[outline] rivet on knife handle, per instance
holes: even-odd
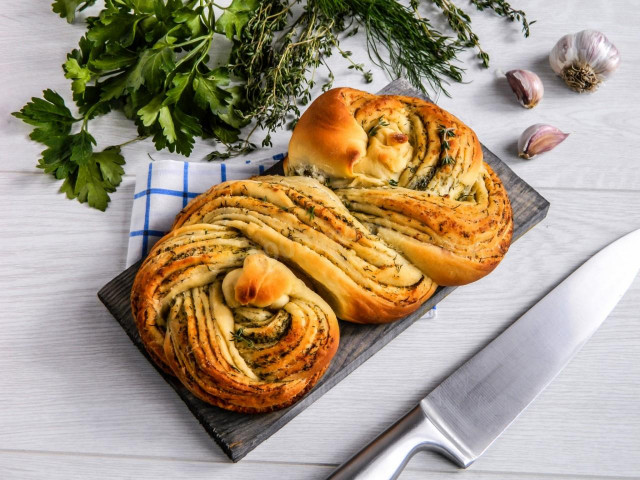
[[[462,467],[467,467],[473,462],[472,457],[439,430],[425,414],[420,406],[417,406],[334,472],[328,479],[333,480],[381,480],[396,479],[411,457],[419,450],[431,450],[443,454]]]

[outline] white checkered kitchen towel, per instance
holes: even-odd
[[[137,174],[130,228],[127,261],[127,267],[135,263],[146,255],[150,249],[170,228],[176,216],[188,202],[214,185],[227,180],[244,179],[262,173],[283,158],[285,154],[278,154],[269,158],[249,161],[236,159],[219,163],[200,163],[164,160],[151,162]],[[435,307],[424,317],[429,319],[435,315]]]
[[[153,245],[157,241],[169,230],[176,216],[188,202],[214,185],[227,180],[244,179],[260,174],[283,158],[285,154],[278,154],[266,159],[249,161],[237,159],[219,163],[199,163],[165,160],[151,162],[137,174],[130,228],[127,262],[127,268],[145,256]]]

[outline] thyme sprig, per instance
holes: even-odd
[[[385,120],[384,119],[384,114],[377,119],[377,120],[375,124],[371,128],[368,133],[368,136],[375,136],[381,127],[385,127],[391,125]]]
[[[438,133],[440,138],[441,144],[441,153],[440,166],[452,165],[455,164],[455,159],[449,154],[450,146],[449,140],[455,137],[455,127],[448,128],[443,125],[438,125]]]
[[[240,327],[234,331],[231,331],[231,341],[232,341],[237,344],[242,342],[246,342],[246,343],[249,348],[253,348],[255,344],[252,340],[244,336],[244,327]]]

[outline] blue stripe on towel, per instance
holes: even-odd
[[[183,208],[187,205],[188,193],[188,167],[189,163],[185,161],[184,165],[183,182]]]
[[[142,250],[143,258],[146,256],[148,247],[148,231],[149,227],[150,205],[150,201],[151,195],[146,195],[145,219],[143,237],[142,246]],[[149,166],[147,180],[147,190],[151,190],[152,169],[153,163],[149,163]]]

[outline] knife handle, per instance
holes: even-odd
[[[473,462],[472,456],[465,452],[441,431],[427,416],[419,405],[418,405],[330,475],[327,480],[383,480],[396,479],[411,457],[419,450],[429,450],[437,452],[445,456],[461,467],[466,468]]]

